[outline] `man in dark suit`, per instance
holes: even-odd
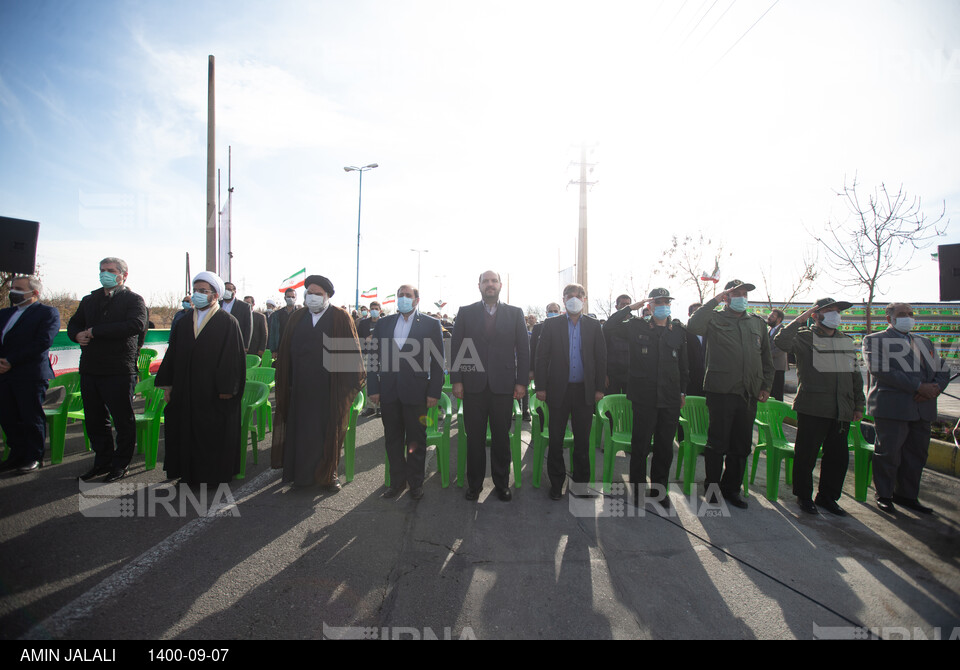
[[[422,498],[425,473],[426,439],[425,418],[428,409],[437,405],[444,381],[442,329],[438,320],[420,313],[418,288],[404,284],[397,291],[398,313],[379,319],[372,332],[372,341],[377,344],[372,350],[371,365],[367,382],[371,402],[380,404],[391,483],[383,497],[394,498],[409,484],[413,500]]]
[[[603,329],[607,350],[607,357],[606,394],[626,394],[629,381],[630,341],[621,334],[605,328]],[[633,302],[630,296],[625,293],[616,298],[615,309],[617,313]],[[628,316],[628,320],[636,318],[632,314]]]
[[[260,312],[255,311],[255,301],[253,296],[246,296],[243,301],[250,307],[253,325],[250,343],[247,348],[246,353],[256,355],[262,357],[266,348],[268,336],[268,327],[266,315]]]
[[[892,303],[886,309],[888,329],[863,337],[863,355],[870,373],[866,412],[874,417],[877,435],[872,467],[878,508],[887,513],[895,513],[895,503],[924,514],[932,513],[932,509],[920,503],[918,499],[921,476],[927,459],[932,423],[937,417],[936,397],[945,389],[950,380],[949,369],[944,361],[936,356],[933,343],[929,339],[910,333],[915,323],[912,307],[905,303]]]
[[[600,324],[596,319],[582,313],[586,290],[579,284],[571,284],[564,288],[563,296],[567,317],[551,319],[544,322],[537,347],[535,380],[538,399],[546,402],[549,409],[548,475],[551,483],[550,497],[554,500],[560,500],[566,475],[563,457],[563,442],[568,420],[572,420],[574,447],[571,459],[574,485],[586,484],[589,480],[589,437],[595,405],[603,396],[607,367],[607,350]],[[585,486],[574,486],[574,495],[585,493]]]
[[[703,385],[705,372],[704,349],[703,336],[688,334],[686,339],[689,370],[689,379],[685,392],[685,396],[704,396]],[[693,303],[688,308],[688,318],[694,314],[702,305],[702,303]]]
[[[253,326],[252,307],[242,300],[236,300],[236,287],[232,282],[226,281],[223,299],[219,302],[219,307],[236,318],[240,326],[244,349],[248,350],[251,342]]]
[[[6,436],[6,442],[10,449],[8,457],[0,466],[0,471],[16,470],[23,474],[36,470],[41,465],[44,448],[46,422],[43,410],[43,403],[49,382],[54,376],[49,359],[49,349],[59,329],[59,312],[54,308],[40,303],[41,282],[34,276],[23,276],[14,278],[10,292],[11,307],[0,310],[0,425]]]
[[[498,497],[505,502],[512,499],[509,484],[510,453],[509,432],[513,400],[522,398],[526,391],[530,370],[528,339],[522,309],[498,302],[502,286],[498,272],[486,271],[480,277],[478,287],[482,297],[481,301],[461,308],[456,319],[451,349],[452,362],[450,369],[453,395],[464,402],[464,419],[468,450],[466,499],[478,501],[486,469],[486,431],[489,420],[491,436],[491,473]]]

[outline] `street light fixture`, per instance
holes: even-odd
[[[365,171],[379,167],[377,163],[372,163],[362,167],[346,166],[343,168],[345,172],[357,171],[360,173],[359,186],[358,211],[357,257],[357,269],[355,291],[355,308],[359,310],[359,269],[360,247],[360,228],[362,200],[362,176]]]

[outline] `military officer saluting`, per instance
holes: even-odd
[[[851,302],[840,302],[824,297],[777,333],[773,342],[778,349],[796,356],[799,386],[793,406],[797,413],[797,435],[793,465],[793,490],[802,511],[817,515],[819,506],[840,517],[846,514],[838,504],[849,461],[847,438],[850,423],[862,419],[865,402],[862,377],[856,359],[856,347],[852,338],[838,330],[842,319],[841,312],[851,307]],[[812,476],[821,446],[823,450],[817,499],[812,499],[813,482]],[[809,319],[813,320],[813,326],[805,325]]]
[[[646,460],[652,445],[653,453],[649,480],[657,490],[654,495],[664,507],[670,507],[669,498],[666,494],[670,467],[673,454],[673,439],[676,434],[689,376],[685,328],[677,319],[671,319],[671,298],[667,289],[657,288],[650,292],[648,301],[641,301],[624,307],[612,315],[604,325],[605,334],[626,339],[630,347],[627,395],[633,407],[633,431],[631,441],[630,481],[634,486],[634,498],[639,499],[639,488],[646,483]],[[632,311],[645,305],[651,310],[651,319],[628,319]]]
[[[706,345],[704,391],[709,417],[707,446],[704,452],[707,500],[713,502],[715,496],[710,487],[718,487],[720,495],[730,504],[745,509],[748,503],[739,494],[747,459],[752,449],[753,426],[756,415],[757,402],[767,402],[774,377],[774,371],[766,321],[748,312],[748,292],[754,290],[754,285],[734,280],[727,283],[723,292],[707,302],[690,317],[687,328],[690,333],[704,336]],[[721,311],[715,310],[721,302],[726,304]]]

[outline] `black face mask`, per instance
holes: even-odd
[[[27,293],[24,292],[11,290],[9,293],[9,299],[12,307],[16,307],[23,303],[26,297]]]

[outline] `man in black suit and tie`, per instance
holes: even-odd
[[[371,402],[380,404],[391,483],[383,497],[394,498],[409,484],[413,500],[422,499],[425,470],[426,442],[425,418],[429,408],[435,407],[441,395],[444,378],[442,329],[438,320],[420,313],[418,288],[404,284],[397,291],[397,314],[378,319],[372,333],[371,363],[367,383]]]
[[[877,436],[872,466],[878,509],[888,513],[895,513],[894,503],[924,514],[932,514],[932,509],[918,501],[921,476],[927,459],[932,423],[937,417],[936,397],[949,385],[950,377],[948,365],[936,355],[933,343],[928,339],[910,332],[915,325],[913,308],[908,303],[892,303],[885,310],[889,326],[886,330],[870,334],[863,338],[863,355],[870,373],[867,401],[867,412],[874,417]]]
[[[595,405],[603,396],[607,367],[606,343],[599,323],[595,318],[582,314],[586,291],[580,284],[571,284],[564,288],[563,298],[567,317],[550,319],[544,322],[537,348],[535,371],[535,381],[538,399],[546,402],[549,409],[549,437],[547,469],[551,484],[550,496],[554,500],[560,500],[566,475],[563,457],[563,442],[568,419],[572,419],[574,446],[571,458],[574,485],[586,484],[589,480],[589,437]],[[577,489],[586,487],[574,486],[573,494],[586,493]]]
[[[0,471],[17,470],[21,475],[36,470],[42,462],[46,427],[43,403],[49,382],[54,376],[49,359],[49,349],[59,329],[59,313],[55,308],[39,303],[41,283],[35,276],[24,276],[13,279],[10,295],[11,306],[0,311],[0,427],[4,431],[10,451],[7,459],[0,466]]]
[[[219,304],[220,308],[235,317],[240,326],[244,350],[248,350],[251,342],[253,326],[253,322],[252,309],[250,305],[242,300],[236,300],[236,286],[231,282],[227,281],[225,284],[225,289],[223,297]]]
[[[487,271],[480,276],[478,286],[482,297],[481,301],[461,308],[456,319],[451,346],[452,363],[450,369],[453,395],[464,402],[464,419],[468,450],[466,499],[478,501],[486,471],[486,431],[489,420],[491,436],[491,474],[499,500],[508,501],[513,498],[509,488],[510,451],[509,432],[513,400],[522,398],[526,392],[530,368],[528,338],[522,309],[499,302],[499,297],[502,286],[499,273]]]

